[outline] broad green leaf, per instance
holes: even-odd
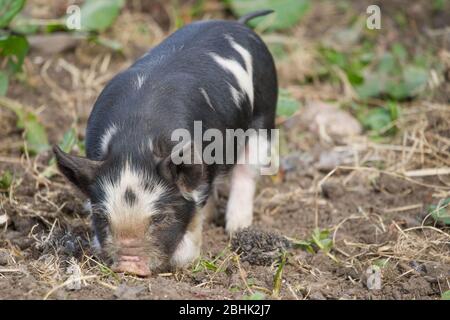
[[[407,66],[403,72],[403,77],[405,89],[409,96],[413,96],[423,89],[427,83],[428,79],[428,71],[422,68],[414,66]]]
[[[370,130],[378,131],[388,126],[391,122],[392,121],[390,111],[385,108],[381,107],[379,107],[369,111],[366,115],[366,116],[361,119],[363,126]]]
[[[381,94],[381,93],[384,89],[383,83],[381,80],[381,78],[376,75],[371,75],[373,76],[366,77],[361,85],[355,87],[355,89],[357,93],[361,99],[366,99],[371,97],[375,97]]]
[[[396,80],[389,79],[386,83],[386,94],[387,94],[392,98],[396,100],[402,100],[408,97],[410,95],[409,94],[404,82],[394,81]]]
[[[401,62],[405,61],[408,55],[406,50],[404,46],[399,43],[395,43],[392,47],[392,51],[395,57],[401,61]]]
[[[16,14],[20,12],[20,11],[23,7],[25,3],[25,0],[0,0],[0,28],[4,28],[8,26],[9,22],[13,19]]]
[[[28,43],[25,37],[14,35],[9,36],[0,37],[0,57],[4,57],[8,60],[8,65],[14,73],[21,71],[22,64],[27,53],[29,48]]]
[[[11,23],[9,27],[12,30],[18,33],[25,34],[35,34],[39,29],[39,25],[36,25],[38,24],[31,22],[29,18],[19,13]]]
[[[100,32],[106,30],[112,24],[119,14],[120,10],[124,5],[124,0],[86,0],[81,7],[81,27],[83,30],[94,31],[98,31]]]
[[[293,115],[298,110],[300,106],[299,102],[291,97],[289,93],[285,90],[280,90],[280,94],[278,99],[277,108],[277,115],[280,116],[289,117]]]
[[[281,30],[290,28],[296,25],[310,8],[310,0],[227,0],[232,10],[235,15],[240,17],[244,15],[258,10],[271,9],[276,11],[270,15],[252,20],[248,23],[253,27],[262,22],[266,25],[266,22],[270,30]]]
[[[47,135],[46,131],[42,124],[39,121],[37,117],[34,113],[24,110],[23,106],[16,103],[12,100],[6,104],[2,104],[11,110],[15,113],[18,119],[16,125],[19,129],[23,129],[25,132],[25,137],[27,145],[28,151],[32,154],[37,154],[48,149],[49,147]]]
[[[396,66],[396,62],[393,54],[392,54],[388,52],[382,56],[378,65],[378,71],[384,73],[388,73],[392,72],[395,68]]]
[[[8,76],[5,71],[0,71],[0,96],[5,96],[8,88],[9,83]]]
[[[243,300],[264,300],[265,298],[265,294],[259,291],[255,291],[253,294],[249,295],[245,295],[243,296]]]

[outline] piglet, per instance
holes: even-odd
[[[65,153],[55,145],[53,149],[60,172],[88,197],[91,205],[95,246],[112,265],[113,270],[145,277],[157,270],[184,266],[199,256],[202,237],[202,220],[214,210],[213,195],[215,183],[225,176],[230,176],[230,190],[226,213],[226,231],[231,234],[252,224],[255,181],[259,174],[257,164],[245,160],[262,151],[254,147],[260,132],[273,129],[278,90],[276,72],[273,59],[262,39],[245,24],[250,20],[273,11],[267,10],[246,15],[238,21],[215,20],[195,22],[178,30],[135,62],[131,67],[115,76],[106,86],[96,101],[87,123],[86,136],[86,158]],[[219,154],[228,161],[205,161],[205,153],[200,152],[212,141],[211,135],[215,137],[216,148],[212,155],[216,160]],[[244,143],[238,143],[233,138],[223,142],[230,130],[244,132]],[[198,144],[194,138],[196,128],[206,133]],[[271,148],[271,137],[264,136],[265,148]],[[182,143],[180,137],[187,133],[191,136]],[[252,133],[245,136],[250,128]]]

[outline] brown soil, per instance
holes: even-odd
[[[369,145],[357,152],[360,160],[331,173],[315,166],[322,152],[335,150],[336,146],[322,140],[294,117],[279,124],[285,135],[286,150],[283,159],[290,159],[289,165],[276,177],[265,177],[260,181],[255,206],[254,227],[230,241],[219,222],[205,224],[202,259],[183,270],[173,270],[146,279],[114,274],[95,258],[90,248],[91,235],[89,217],[83,210],[83,198],[59,174],[49,179],[38,174],[47,167],[51,152],[29,158],[20,151],[23,145],[22,132],[15,127],[16,115],[0,107],[0,175],[8,169],[14,176],[13,186],[6,192],[0,192],[0,215],[6,213],[9,219],[7,224],[0,227],[0,299],[238,299],[256,292],[263,292],[267,298],[296,299],[440,299],[442,292],[450,289],[450,236],[448,228],[437,225],[427,216],[428,207],[449,194],[449,176],[408,179],[397,172],[440,164],[439,159],[450,160],[444,147],[441,159],[425,154],[423,159],[410,158],[397,170],[380,170],[375,159],[372,166],[361,164],[372,163],[370,159],[382,157],[386,168],[404,159],[404,154]],[[7,97],[40,110],[39,117],[47,129],[52,143],[60,141],[64,133],[74,124],[81,140],[91,105],[105,83],[115,74],[172,30],[169,15],[151,23],[145,34],[138,32],[137,21],[151,21],[147,8],[140,13],[127,8],[107,35],[120,41],[126,48],[122,55],[91,44],[82,43],[74,50],[46,56],[39,52],[31,52],[26,62],[26,81],[13,80]],[[293,76],[284,72],[286,66],[281,61],[279,65],[281,82],[300,100],[337,98],[343,95],[340,88],[332,88],[326,83],[307,84],[304,88],[297,85],[300,75]],[[442,105],[445,110],[429,108],[423,113],[421,107],[429,101],[412,105],[411,110],[420,110],[412,116],[416,121],[419,113],[425,120],[424,133],[436,133],[448,139],[450,130],[442,125],[448,118],[449,105]],[[315,228],[328,229],[334,242],[329,254],[316,248],[311,252],[294,246],[284,238],[303,240],[310,238]],[[368,267],[381,264],[381,289],[372,290],[367,287]],[[286,251],[286,263],[283,269],[279,291],[274,284],[280,257]],[[411,129],[407,114],[403,130],[413,135],[418,132]],[[219,2],[210,9],[213,16],[221,16]],[[219,212],[223,213],[226,192],[221,192]],[[307,27],[321,10],[316,9],[305,23]],[[309,34],[305,39],[307,46],[315,36]],[[404,145],[400,137],[398,147],[411,147],[412,143]]]

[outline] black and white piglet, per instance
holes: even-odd
[[[59,170],[88,197],[92,206],[92,218],[96,245],[110,261],[115,271],[147,276],[154,270],[174,266],[184,266],[200,254],[203,215],[213,207],[211,194],[217,177],[230,173],[231,178],[230,191],[226,214],[226,229],[230,234],[252,223],[255,180],[258,173],[254,166],[241,161],[237,164],[175,163],[171,158],[176,141],[171,140],[172,133],[181,128],[193,133],[195,121],[200,122],[203,130],[212,129],[225,135],[227,129],[273,129],[277,96],[277,78],[273,59],[261,38],[245,25],[251,18],[268,14],[272,11],[260,11],[243,17],[238,21],[211,20],[192,23],[174,33],[109,82],[97,100],[88,121],[86,133],[87,159],[67,154],[57,147],[53,147]],[[231,147],[236,153],[235,160],[255,153],[248,138],[244,147]]]

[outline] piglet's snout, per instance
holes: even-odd
[[[119,242],[120,249],[118,250],[118,254],[117,259],[113,265],[112,270],[116,272],[131,274],[144,277],[151,275],[149,268],[148,261],[149,260],[142,256],[142,253],[139,247],[135,245],[134,241],[125,240]]]

